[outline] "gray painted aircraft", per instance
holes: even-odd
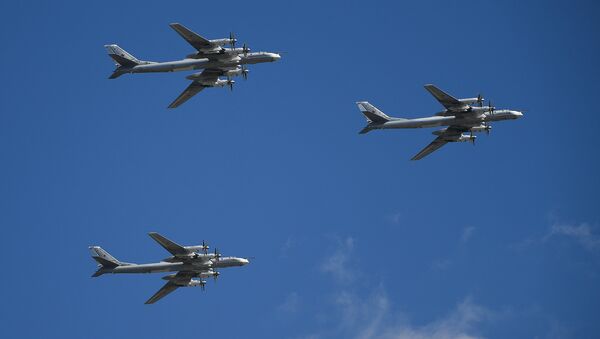
[[[421,128],[443,126],[449,126],[432,133],[438,137],[410,160],[419,160],[440,148],[449,142],[475,142],[476,137],[472,133],[483,132],[489,133],[492,127],[490,123],[496,121],[517,119],[523,116],[522,112],[507,109],[497,110],[489,103],[487,107],[483,105],[483,99],[480,94],[475,98],[457,99],[433,85],[429,84],[424,86],[446,109],[438,113],[434,116],[414,119],[396,118],[387,115],[366,101],[357,102],[358,107],[366,118],[368,123],[359,133],[364,134],[376,129]]]
[[[236,40],[232,33],[228,38],[208,40],[178,23],[173,23],[169,25],[197,51],[188,55],[182,60],[163,62],[144,61],[136,58],[115,44],[106,45],[109,56],[115,61],[117,68],[108,79],[113,79],[127,73],[140,73],[169,72],[204,69],[185,78],[193,82],[167,107],[176,108],[204,89],[210,87],[222,87],[229,86],[231,90],[235,81],[230,77],[242,75],[247,80],[248,69],[244,65],[276,61],[281,58],[279,54],[268,52],[253,52],[244,44],[242,48],[235,48]],[[230,48],[223,47],[230,44]]]
[[[207,278],[212,276],[215,280],[221,274],[215,269],[247,265],[250,261],[246,258],[232,257],[222,257],[216,248],[213,254],[208,252],[209,247],[205,244],[194,246],[182,246],[152,231],[150,236],[169,252],[173,255],[157,263],[139,264],[129,263],[120,261],[98,246],[90,246],[91,255],[98,263],[98,269],[91,277],[96,277],[109,273],[117,274],[126,273],[144,273],[177,272],[163,277],[168,282],[146,302],[146,304],[154,303],[180,287],[200,287],[204,290]]]

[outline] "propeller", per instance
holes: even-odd
[[[229,37],[230,45],[232,49],[235,49],[235,44],[237,40],[236,40],[233,32],[230,32]]]
[[[217,279],[220,274],[218,271],[214,271],[213,278],[216,284]]]
[[[242,69],[241,73],[243,78],[245,79],[243,80],[247,80],[248,76],[248,74],[249,70],[243,65],[242,64]]]
[[[488,105],[488,110],[490,114],[494,114],[494,106],[493,108],[491,100],[489,100]]]
[[[483,100],[484,100],[481,94],[478,94],[477,98],[477,102],[479,105],[479,107],[483,107]]]
[[[214,251],[215,258],[218,262],[219,260],[221,256],[221,255],[216,247]]]
[[[203,239],[202,244],[202,249],[205,255],[206,253],[207,255],[208,250],[208,246]]]
[[[244,57],[245,56],[247,56],[247,54],[250,50],[248,46],[247,47],[246,43],[244,43],[242,48],[243,50]]]
[[[233,90],[233,84],[236,82],[233,80],[228,79],[227,84],[229,87],[232,92]]]
[[[201,281],[200,286],[201,286],[201,290],[204,291],[205,291],[205,287],[206,283],[205,281]]]

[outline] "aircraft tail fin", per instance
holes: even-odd
[[[366,101],[357,102],[358,107],[366,119],[368,124],[358,134],[365,134],[374,129],[378,128],[377,126],[385,123],[392,120],[406,120],[401,118],[393,118],[387,115],[383,112],[368,102]]]
[[[369,123],[384,123],[393,119],[387,115],[368,102],[364,101],[360,101],[362,102],[357,102],[358,107]]]
[[[93,275],[96,276],[103,274],[105,272],[99,272],[106,268],[113,268],[122,265],[122,263],[99,246],[90,246],[89,248],[93,259],[97,261],[102,267]]]
[[[109,45],[105,45],[109,55],[115,62],[117,66],[133,67],[142,63],[142,61],[136,58],[132,55],[114,43]]]

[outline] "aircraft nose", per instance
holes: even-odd
[[[518,111],[515,111],[514,115],[515,114],[517,118],[521,118],[523,115],[523,113]]]
[[[242,265],[246,265],[249,264],[249,260],[247,259],[241,259],[241,261]]]
[[[281,56],[279,54],[275,53],[273,53],[272,56],[273,61],[277,61],[281,59]]]

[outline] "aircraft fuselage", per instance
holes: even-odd
[[[199,59],[186,58],[181,60],[164,62],[150,62],[138,65],[123,71],[129,73],[143,73],[166,72],[171,72],[202,69],[213,68],[224,68],[231,67],[233,68],[239,65],[273,62],[281,58],[277,53],[260,52],[256,52],[245,55],[234,56],[230,58],[216,59],[201,58]]]
[[[412,119],[393,119],[384,123],[372,126],[372,129],[391,129],[414,128],[425,128],[443,126],[458,126],[462,125],[469,126],[480,123],[487,122],[516,119],[522,116],[521,112],[509,110],[496,110],[492,113],[464,113],[459,116],[435,116]]]
[[[243,266],[249,263],[248,259],[233,257],[225,257],[218,260],[192,260],[181,262],[163,262],[144,264],[133,264],[117,266],[111,269],[105,269],[104,273],[155,273],[166,272],[189,271],[204,271],[213,268],[221,268],[239,266]]]

